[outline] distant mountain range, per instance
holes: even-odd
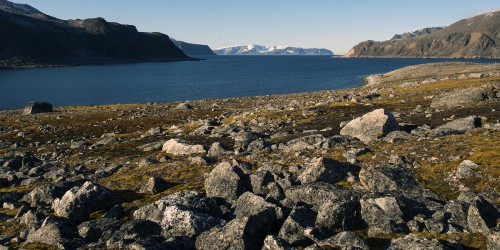
[[[216,55],[208,45],[196,44],[189,43],[181,41],[178,41],[172,38],[169,39],[187,55],[196,57],[197,56],[211,56]]]
[[[26,4],[17,4],[4,0],[0,0],[0,67],[17,67],[92,64],[157,61],[182,60],[191,60],[179,48],[172,43],[167,35],[159,33],[148,33],[138,32],[134,26],[108,22],[102,18],[67,20],[62,20],[49,16]]]
[[[273,46],[251,45],[244,45],[240,46],[226,47],[214,50],[215,53],[219,55],[334,55],[330,50],[313,48],[307,49],[294,47],[282,46]]]
[[[467,19],[461,20],[445,28],[428,28],[417,31],[394,36],[391,40],[380,42],[370,40],[361,43],[352,48],[344,57],[376,57],[399,58],[473,58],[500,58],[500,11],[487,13]]]

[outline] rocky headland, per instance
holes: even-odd
[[[66,66],[73,65],[96,64],[123,63],[159,61],[195,60],[185,55],[177,46],[172,43],[167,35],[159,33],[151,33],[139,32],[135,26],[109,22],[102,18],[67,20],[62,20],[49,16],[26,4],[19,4],[4,0],[0,0],[0,68],[33,67]]]
[[[390,40],[380,42],[371,40],[362,42],[351,49],[344,57],[389,58],[500,58],[500,52],[499,48],[500,40],[500,11],[496,11],[480,15],[467,19],[461,20],[445,28],[438,27],[422,29],[412,32],[396,35]]]
[[[0,111],[0,248],[47,249],[330,249],[500,249],[499,205],[500,111],[500,64],[441,63],[409,67],[373,77],[369,84],[353,89],[243,98],[202,100],[185,102],[73,107],[54,107],[47,103],[31,103],[23,110]]]

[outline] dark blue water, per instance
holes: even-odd
[[[70,67],[64,68],[55,68],[0,70],[0,110],[22,108],[28,101],[46,101],[58,106],[128,103],[163,102],[210,98],[223,98],[327,90],[354,87],[363,83],[363,77],[371,74],[384,73],[405,66],[431,62],[451,61],[446,59],[359,59],[331,58],[327,56],[215,56],[203,61],[191,62],[172,62]],[[477,62],[500,62],[499,60],[465,60]]]

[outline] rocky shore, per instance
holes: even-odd
[[[202,100],[186,102],[73,107],[53,107],[48,103],[28,105],[25,110],[0,111],[0,249],[332,249],[500,249],[500,181],[500,64],[440,63],[408,67],[371,78],[370,84],[353,89],[243,98]]]

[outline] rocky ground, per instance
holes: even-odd
[[[29,106],[24,115],[22,110],[0,112],[0,233],[0,248],[49,249],[367,249],[500,249],[499,205],[500,143],[500,65],[460,64],[444,63],[407,68],[375,77],[376,81],[359,88],[346,90],[230,99],[192,101],[187,103],[164,103],[54,108],[54,112],[30,114],[52,108],[47,104]]]

